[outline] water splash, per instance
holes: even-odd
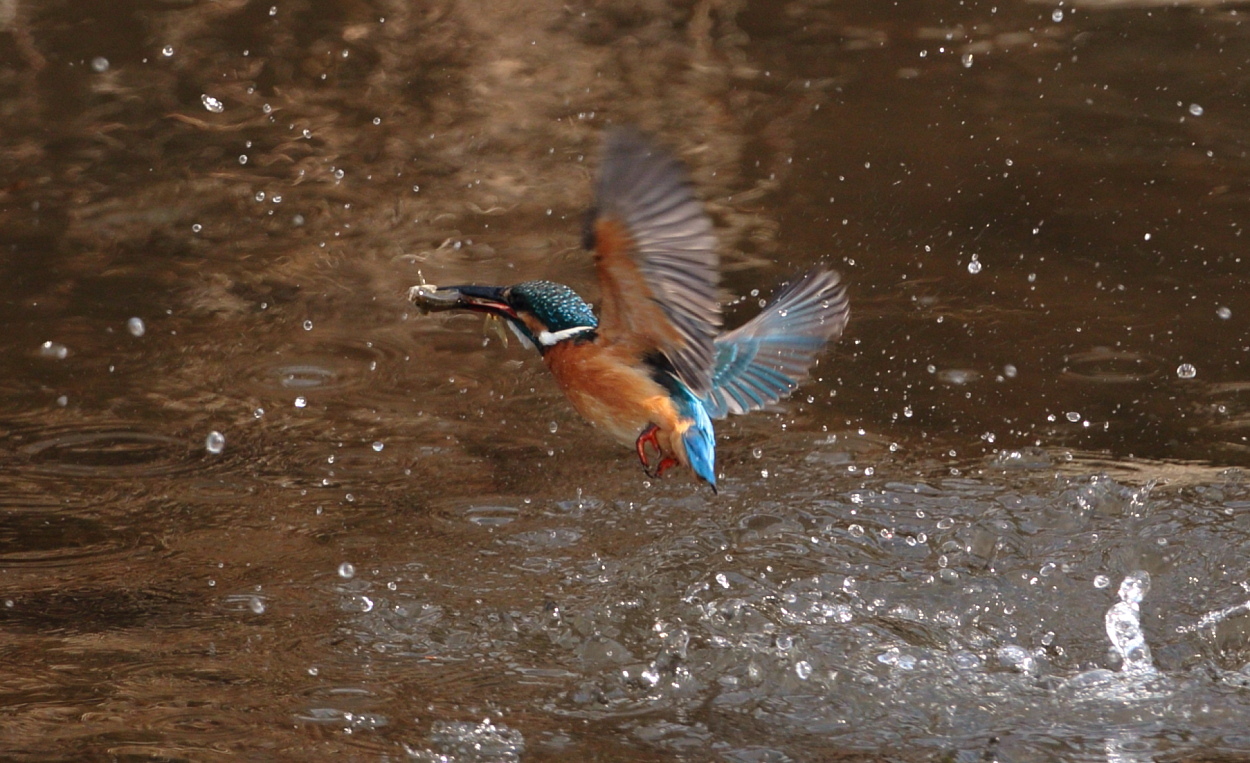
[[[438,761],[447,760],[510,763],[521,760],[525,749],[524,738],[521,733],[502,724],[496,725],[487,717],[481,723],[436,721],[431,726],[429,738],[433,748],[421,750],[405,745],[405,749],[411,760],[421,761]]]
[[[1119,602],[1112,606],[1105,616],[1105,627],[1113,649],[1122,659],[1121,672],[1126,675],[1140,676],[1156,672],[1152,662],[1151,653],[1140,624],[1140,603],[1150,588],[1150,575],[1144,571],[1135,571],[1124,578],[1119,589]]]

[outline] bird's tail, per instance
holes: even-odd
[[[703,403],[688,390],[684,389],[675,397],[680,415],[691,421],[690,425],[681,435],[687,458],[692,469],[698,477],[708,483],[716,493],[715,452],[715,436],[712,422]]]

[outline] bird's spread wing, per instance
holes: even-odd
[[[740,414],[760,409],[789,395],[796,388],[828,341],[839,337],[849,317],[849,304],[838,272],[816,269],[783,289],[760,314],[743,326],[715,339],[716,358],[710,394],[704,399],[711,418],[720,418],[730,413]]]
[[[696,395],[703,397],[711,390],[714,343],[722,321],[716,292],[719,264],[711,222],[693,193],[683,166],[670,154],[658,148],[637,132],[618,128],[609,133],[597,187],[595,207],[587,235],[594,252],[602,293],[599,333],[605,341],[632,344],[639,355],[658,350],[667,357],[677,374]]]

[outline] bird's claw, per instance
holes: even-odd
[[[636,443],[637,453],[641,464],[649,476],[651,476],[650,467],[650,463],[646,453],[646,445],[649,444],[653,446],[657,452],[662,452],[657,439],[658,427],[653,424],[649,424],[638,437]]]
[[[646,475],[653,479],[661,477],[665,471],[678,464],[677,459],[671,456],[665,455],[658,441],[658,427],[654,424],[650,424],[639,436],[636,442],[638,457]],[[649,443],[661,457],[654,469],[652,468],[645,449]]]

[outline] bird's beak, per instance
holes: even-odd
[[[421,284],[410,288],[408,295],[410,300],[418,307],[427,312],[443,311],[460,309],[481,312],[496,316],[516,318],[516,313],[506,301],[503,287],[492,287],[469,285],[439,287],[432,284]]]

